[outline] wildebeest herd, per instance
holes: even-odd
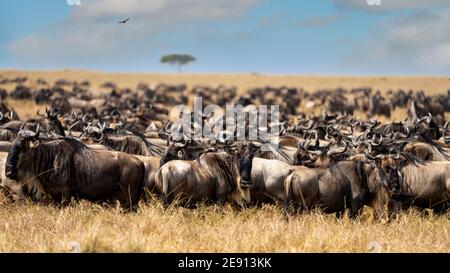
[[[357,217],[365,206],[373,207],[375,218],[394,215],[401,210],[413,207],[424,209],[430,208],[436,213],[448,212],[450,197],[450,122],[445,122],[445,113],[450,111],[450,91],[445,95],[427,96],[424,91],[398,90],[383,94],[370,88],[322,90],[311,93],[299,88],[277,87],[252,88],[241,96],[234,87],[217,86],[155,85],[139,84],[136,89],[120,89],[111,81],[101,85],[106,92],[95,92],[88,81],[78,83],[60,79],[51,85],[41,78],[34,82],[33,88],[27,87],[28,78],[1,79],[0,83],[16,84],[10,93],[0,88],[0,97],[34,101],[47,106],[45,113],[38,113],[35,119],[21,120],[18,114],[5,103],[0,103],[0,130],[1,186],[12,200],[18,201],[29,198],[35,202],[50,201],[64,206],[74,200],[83,199],[98,202],[118,200],[124,210],[136,210],[140,201],[145,202],[154,197],[159,198],[166,207],[175,201],[182,206],[193,206],[200,202],[224,204],[228,202],[240,207],[272,203],[279,204],[285,213],[290,214],[317,209],[340,216],[348,209],[350,218]],[[175,105],[188,104],[192,96],[202,97],[204,105],[280,105],[280,123],[271,125],[281,127],[281,134],[276,139],[277,149],[262,151],[261,146],[276,140],[263,138],[256,141],[174,139],[171,134],[173,125],[168,111]],[[389,117],[395,108],[406,108],[407,115],[403,121],[384,123],[377,122],[377,116]],[[306,115],[306,110],[319,107],[323,109],[320,115]],[[352,115],[356,110],[365,113],[366,119],[358,119]],[[204,124],[213,123],[213,116],[202,116]]]

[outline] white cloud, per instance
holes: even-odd
[[[447,74],[450,68],[450,42],[436,45],[431,45],[427,52],[423,52],[422,54],[418,56],[416,63],[425,67],[430,67],[436,70],[444,72]]]
[[[450,70],[450,8],[437,11],[419,12],[404,16],[398,18],[382,25],[378,25],[372,37],[372,44],[359,45],[357,52],[358,58],[355,58],[356,62],[379,65],[388,69],[393,68],[403,71],[417,71],[421,73],[444,74]]]
[[[341,7],[347,7],[367,11],[391,11],[409,9],[414,9],[432,7],[450,7],[450,0],[381,0],[381,5],[369,5],[367,0],[333,0],[335,5]]]
[[[190,23],[198,23],[207,24],[219,20],[233,20],[242,16],[250,9],[265,0],[117,0],[82,0],[80,6],[73,6],[66,20],[57,25],[11,42],[5,48],[18,59],[60,64],[83,61],[87,62],[96,60],[113,62],[115,61],[148,56],[148,52],[159,44],[159,36],[185,30]],[[130,17],[130,21],[126,24],[117,24],[118,20]]]
[[[80,6],[81,4],[81,0],[66,0],[67,4],[71,6]]]
[[[115,17],[131,17],[141,21],[155,22],[164,21],[177,22],[195,20],[206,20],[229,19],[235,18],[240,16],[253,6],[262,2],[261,0],[216,0],[212,1],[208,0],[117,0],[85,0],[79,8],[73,10],[69,20],[76,21],[82,20],[87,21],[109,20]]]

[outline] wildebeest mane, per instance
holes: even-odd
[[[239,175],[236,166],[237,157],[235,156],[224,153],[209,153],[203,155],[197,159],[197,163],[201,161],[202,157],[206,160],[208,167],[213,175],[219,180],[223,180],[227,186],[230,193],[234,191],[237,187],[236,182],[236,177]]]
[[[132,135],[127,135],[129,136],[120,136],[116,137],[119,139],[109,138],[105,139],[104,143],[109,147],[113,149],[114,150],[132,154],[147,156],[147,148],[145,144],[137,139],[136,140],[136,136]]]
[[[140,133],[133,130],[130,130],[131,133],[136,136],[140,138],[145,144],[147,148],[147,149],[150,153],[150,155],[159,157],[164,153],[165,149],[165,147],[154,144],[149,142],[144,135]]]
[[[65,180],[68,183],[74,179],[76,179],[76,167],[73,158],[74,152],[84,153],[84,150],[87,150],[87,146],[76,140],[71,138],[58,138],[60,139],[47,141],[34,148],[33,148],[28,151],[32,154],[28,157],[34,159],[26,162],[27,167],[32,173],[36,174],[36,178],[40,180],[45,188],[51,187],[54,182],[58,183]]]

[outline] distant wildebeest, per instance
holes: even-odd
[[[87,144],[88,143],[100,143],[116,151],[124,152],[129,154],[147,156],[160,156],[163,151],[163,147],[151,143],[143,136],[135,134],[117,135],[115,130],[111,128],[107,128],[105,124],[100,124],[97,126],[90,126],[85,128],[84,132],[82,136],[82,141]],[[94,142],[89,142],[92,140]]]

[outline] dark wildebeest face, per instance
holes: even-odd
[[[316,136],[316,140],[313,148],[314,150],[312,151],[308,149],[309,144],[310,146],[311,141],[309,140],[300,141],[298,144],[297,150],[295,154],[294,159],[293,165],[303,166],[307,166],[311,164],[316,161],[318,157],[322,155],[322,151],[320,151],[319,146],[319,139],[317,133]]]
[[[168,162],[174,160],[193,160],[198,158],[202,154],[206,152],[211,151],[211,149],[208,149],[200,143],[196,141],[192,140],[188,140],[187,142],[183,143],[178,142],[170,144],[161,157],[160,162],[160,167],[161,167]]]
[[[47,118],[48,122],[48,129],[49,131],[53,131],[59,135],[61,136],[65,136],[65,132],[60,120],[58,118],[59,109],[46,109]]]
[[[251,179],[251,173],[253,162],[254,153],[253,150],[253,146],[250,142],[249,144],[241,146],[238,151],[237,158],[240,179],[239,183],[242,188],[247,188],[251,187],[252,184]]]
[[[185,154],[184,150],[185,144],[177,143],[173,143],[167,148],[163,154],[160,159],[160,167],[161,167],[168,162],[174,160],[181,160],[185,159]]]
[[[381,171],[382,171],[387,181],[388,190],[395,193],[400,191],[400,183],[399,168],[397,162],[398,161],[394,158],[395,157],[391,155],[383,158],[380,162]]]
[[[303,147],[301,143],[299,143],[297,150],[295,154],[293,165],[299,166],[300,164],[301,166],[304,161],[310,161],[311,159],[311,154],[305,149]]]
[[[36,132],[34,132],[27,130],[22,130],[26,122],[25,122],[18,134],[16,138],[12,143],[11,147],[8,154],[5,166],[5,175],[7,178],[15,180],[18,176],[18,170],[17,166],[19,159],[20,154],[28,148],[33,145],[34,142],[38,140],[39,136],[39,130],[40,126],[38,124]]]

